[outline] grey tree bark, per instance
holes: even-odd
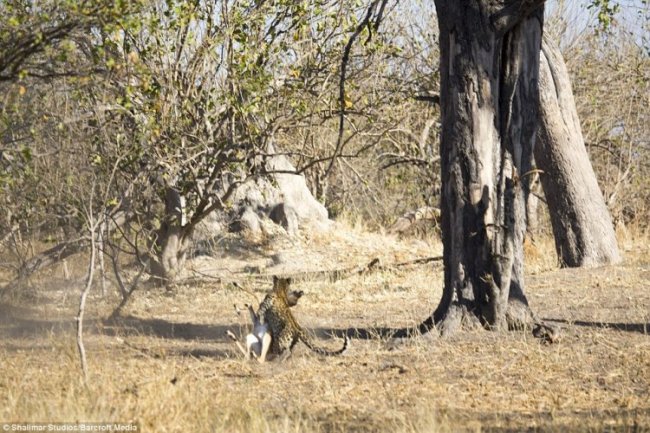
[[[183,201],[179,191],[171,187],[167,187],[165,201],[165,217],[158,231],[154,248],[156,254],[149,257],[151,274],[169,289],[178,278],[179,273],[183,270],[191,241],[191,237],[195,224],[183,222]]]
[[[544,37],[540,62],[540,125],[534,159],[542,172],[540,176],[549,209],[558,257],[562,265],[570,267],[595,266],[617,262],[621,260],[610,214],[599,187],[584,144],[567,69],[559,48],[549,39]]]
[[[454,1],[436,0],[440,35],[441,63],[441,105],[442,129],[440,150],[442,173],[441,227],[444,251],[444,288],[441,302],[432,316],[420,325],[419,332],[426,332],[435,325],[444,334],[451,332],[462,324],[480,324],[490,329],[532,327],[536,321],[524,294],[523,267],[523,240],[526,228],[525,205],[532,162],[538,115],[538,72],[543,23],[543,0],[458,0]]]

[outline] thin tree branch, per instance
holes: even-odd
[[[344,50],[341,62],[341,69],[339,81],[339,96],[338,100],[340,109],[339,118],[339,123],[336,146],[334,153],[325,173],[326,178],[330,173],[334,165],[334,161],[342,150],[343,144],[344,125],[346,109],[345,92],[345,86],[348,64],[351,50],[354,43],[364,28],[368,25],[376,7],[379,1],[374,0],[368,8],[366,15],[362,21],[357,26],[354,32],[346,44]]]

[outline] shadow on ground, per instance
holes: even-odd
[[[131,335],[146,336],[169,339],[188,340],[206,340],[218,342],[228,341],[226,334],[227,329],[233,330],[233,327],[221,325],[198,324],[186,322],[175,322],[162,319],[149,318],[149,319],[132,316],[118,316],[117,318],[104,320],[101,322],[103,326],[101,331],[104,335],[115,336],[127,336]]]
[[[650,323],[629,323],[613,322],[591,321],[571,321],[563,319],[557,319],[547,318],[543,321],[566,324],[570,326],[575,326],[597,328],[608,330],[613,330],[640,333],[646,335],[650,335]]]

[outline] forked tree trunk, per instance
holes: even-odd
[[[441,112],[442,118],[441,155],[442,177],[441,225],[444,250],[444,288],[442,301],[432,316],[420,326],[421,333],[436,324],[443,334],[453,331],[462,323],[475,322],[491,329],[533,326],[534,319],[524,294],[523,267],[523,239],[526,228],[525,217],[525,198],[528,193],[527,184],[532,167],[532,159],[537,123],[539,57],[543,24],[543,0],[436,0],[440,30],[441,68]]]
[[[544,37],[540,62],[540,125],[535,153],[536,164],[543,171],[540,176],[548,204],[558,257],[562,265],[570,267],[593,266],[617,262],[621,260],[611,218],[598,184],[585,147],[567,70],[559,48],[551,41]]]

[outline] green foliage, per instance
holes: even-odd
[[[0,81],[23,79],[29,76],[49,77],[63,75],[77,75],[81,72],[75,67],[79,65],[70,57],[80,44],[79,38],[90,32],[101,31],[106,28],[127,26],[139,7],[139,1],[127,2],[104,0],[99,1],[53,0],[40,2],[36,5],[29,1],[21,0],[8,0],[0,3],[0,76]]]
[[[587,7],[589,9],[595,9],[597,13],[597,18],[600,25],[603,31],[607,32],[610,28],[616,15],[620,12],[620,5],[617,1],[605,0],[591,0]]]

